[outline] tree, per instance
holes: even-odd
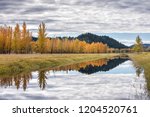
[[[32,41],[32,33],[27,30],[27,26],[25,22],[24,22],[21,29],[20,28],[19,24],[16,24],[16,25],[14,29],[10,27],[5,26],[1,26],[0,29],[0,53],[6,54],[9,53],[31,53],[31,52],[36,53],[40,52],[41,54],[44,53],[101,53],[108,52],[106,51],[110,49],[109,48],[106,44],[98,42],[89,43],[85,41],[82,41],[77,38],[72,38],[68,37],[62,38],[56,37],[58,38],[47,38],[46,29],[44,22],[39,25],[38,37],[37,41],[35,40]],[[143,47],[139,44],[142,44],[140,38],[138,37],[137,39],[136,50],[138,46]]]
[[[45,43],[47,34],[46,33],[46,28],[44,23],[42,22],[39,26],[38,39],[38,47],[39,51],[41,54],[45,52]]]
[[[5,27],[0,27],[0,53],[6,54],[11,52],[11,47],[12,33],[12,28],[11,27],[3,26]]]
[[[6,46],[5,44],[5,49],[6,53],[9,53],[10,55],[11,51],[11,46],[12,42],[13,32],[11,27],[8,27],[7,37]]]
[[[133,51],[138,52],[138,53],[143,51],[144,50],[143,47],[142,39],[138,36],[137,35],[135,46],[134,44]]]
[[[19,44],[21,35],[19,24],[16,24],[15,30],[14,31],[13,36],[12,49],[14,53],[19,53],[20,51],[20,42]]]
[[[20,43],[21,47],[21,53],[29,53],[31,51],[31,47],[32,35],[29,31],[28,29],[27,31],[27,27],[25,22],[24,21],[22,28],[22,32],[21,41],[21,45]]]

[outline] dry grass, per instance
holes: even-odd
[[[147,70],[150,70],[150,53],[143,53],[139,54],[131,54],[129,55],[130,57],[135,63],[136,64],[141,66]]]
[[[140,54],[131,54],[129,55],[136,65],[142,67],[144,69],[144,73],[147,81],[147,87],[150,92],[150,53],[142,53]]]
[[[16,74],[22,72],[27,72],[44,68],[59,66],[61,66],[70,64],[77,63],[85,61],[94,60],[102,58],[107,58],[117,55],[115,54],[14,54],[6,55],[2,54],[1,56],[0,54],[0,75],[11,74]]]

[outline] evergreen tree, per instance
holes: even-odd
[[[138,36],[137,36],[135,45],[134,45],[133,49],[135,52],[139,52],[138,53],[143,51],[144,50],[143,47],[142,39]]]

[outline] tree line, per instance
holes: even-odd
[[[31,53],[104,53],[108,51],[109,49],[109,47],[105,44],[97,42],[95,43],[88,43],[84,41],[81,41],[77,39],[70,40],[66,38],[65,39],[53,38],[48,38],[47,35],[46,31],[46,27],[44,23],[42,23],[39,25],[38,34],[38,39],[37,41],[33,41],[32,38],[32,32],[29,31],[25,22],[24,22],[22,26],[20,27],[19,23],[18,25],[17,23],[14,29],[12,27],[8,26],[1,26],[0,29],[0,53],[7,54],[14,53],[18,54],[20,53],[24,54]]]
[[[30,44],[32,40],[32,33],[27,30],[26,23],[23,23],[22,27],[22,31],[20,28],[19,24],[16,24],[15,28],[13,30],[13,28],[9,26],[10,27],[6,26],[1,26],[0,29],[0,53],[6,54],[9,53],[27,53],[31,52],[31,44]]]

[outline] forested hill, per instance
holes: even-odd
[[[82,34],[77,37],[78,39],[82,41],[86,41],[88,43],[97,42],[101,42],[108,45],[109,47],[114,48],[122,49],[123,48],[129,48],[129,47],[119,42],[114,39],[107,36],[99,36],[94,34],[88,33],[84,33],[86,34]]]

